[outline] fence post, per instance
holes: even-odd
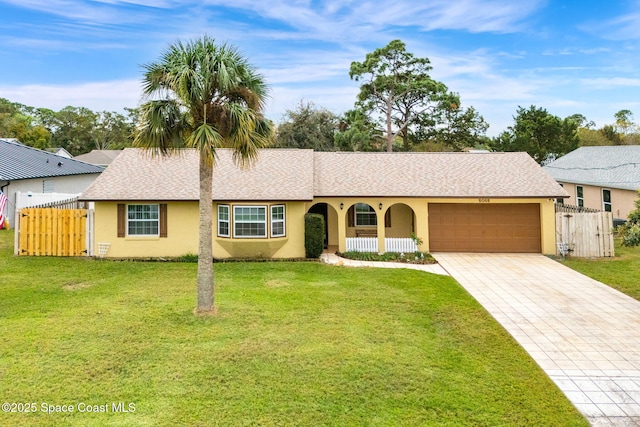
[[[21,225],[20,216],[20,209],[16,209],[15,211],[14,226],[14,255],[19,255],[20,229]]]
[[[86,232],[86,250],[87,256],[94,256],[94,233],[93,235],[94,227],[94,209],[87,209]]]

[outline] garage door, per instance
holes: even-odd
[[[429,247],[431,252],[524,252],[541,253],[540,208],[539,204],[433,204],[429,205]]]

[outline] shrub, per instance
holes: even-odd
[[[640,224],[635,224],[628,226],[630,225],[623,226],[624,230],[622,233],[622,245],[629,247],[640,246]]]
[[[429,253],[419,252],[400,253],[394,252],[387,252],[382,254],[366,252],[349,251],[344,253],[338,253],[336,254],[344,258],[363,261],[381,261],[394,262],[418,264],[432,264],[438,262]]]
[[[640,199],[635,201],[636,209],[629,213],[627,223],[618,227],[617,231],[619,236],[622,238],[622,245],[631,247],[640,245]],[[640,190],[638,194],[640,195]]]
[[[179,262],[198,263],[198,254],[188,253],[186,254],[181,256],[176,259]]]
[[[310,213],[305,215],[305,252],[307,258],[318,258],[322,254],[324,246],[324,231],[325,227],[324,223],[324,219],[323,215]]]

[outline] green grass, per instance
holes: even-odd
[[[640,301],[640,247],[630,248],[622,246],[619,239],[615,240],[615,257],[611,258],[584,259],[568,257],[561,262],[571,268],[608,285]]]
[[[531,425],[586,426],[586,422],[551,381],[499,325],[453,279],[410,270],[354,269],[311,263],[238,263],[216,264],[217,317],[194,316],[196,264],[186,263],[115,262],[81,259],[14,257],[11,252],[12,233],[0,230],[0,398],[2,402],[35,403],[38,413],[0,413],[0,425],[22,426],[55,425],[82,426],[404,426],[438,425],[515,426]],[[44,414],[41,404],[74,406],[75,413]],[[106,405],[108,413],[79,413],[79,404]],[[111,403],[135,404],[135,412],[113,413]]]

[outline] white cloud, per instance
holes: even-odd
[[[139,80],[115,80],[117,81],[91,82],[61,85],[48,85],[40,84],[17,86],[0,86],[0,97],[30,106],[48,108],[56,111],[68,106],[85,107],[95,111],[112,111],[121,112],[126,107],[134,108],[139,104],[141,97],[141,86]]]
[[[610,77],[600,77],[598,78],[581,79],[581,84],[595,87],[599,88],[624,87],[640,87],[640,78]]]
[[[312,102],[317,107],[327,109],[335,114],[340,115],[353,107],[358,92],[358,88],[345,86],[344,87],[334,86],[330,88],[322,87],[308,87],[300,88],[281,86],[274,86],[271,94],[271,98],[267,105],[266,114],[270,119],[276,122],[280,122],[287,110],[294,110],[301,100],[305,102]]]

